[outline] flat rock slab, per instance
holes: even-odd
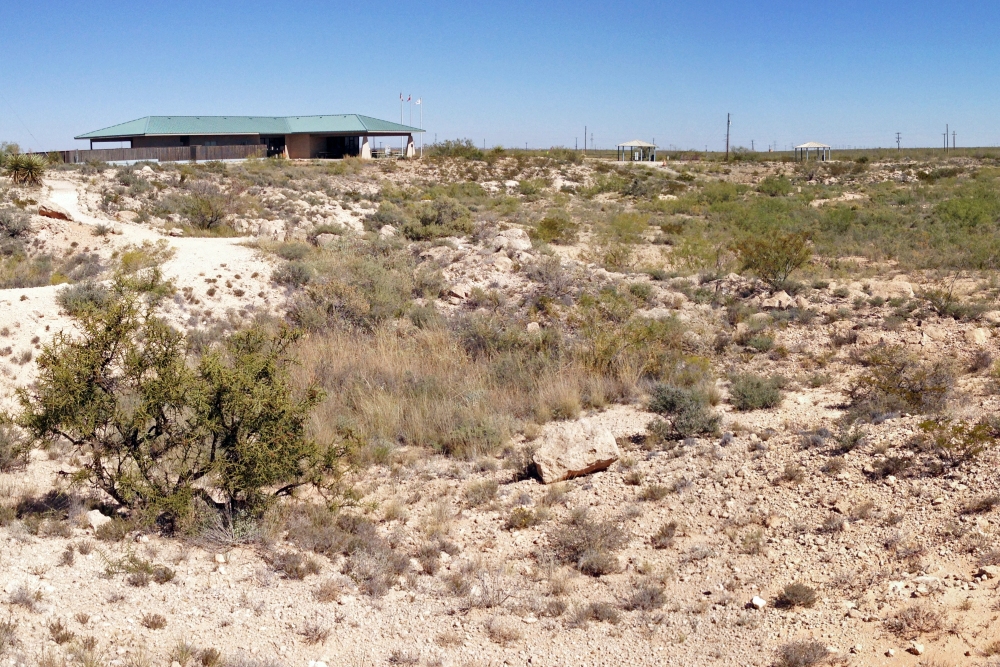
[[[543,483],[548,484],[565,480],[606,469],[621,456],[613,433],[606,427],[600,426],[589,419],[585,418],[575,421],[552,425],[543,444],[534,454],[534,461]]]

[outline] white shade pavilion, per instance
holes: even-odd
[[[639,140],[634,140],[618,145],[618,161],[655,161],[655,153],[657,145]]]
[[[808,142],[794,147],[795,155],[796,160],[808,160],[811,152],[815,152],[817,160],[827,161],[831,159],[831,147],[817,142]]]

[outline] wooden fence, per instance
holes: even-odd
[[[266,145],[251,145],[197,146],[183,147],[157,147],[56,151],[61,158],[62,162],[74,164],[91,162],[144,161],[174,162],[181,161],[204,161],[242,159],[254,157],[264,157],[266,153]]]

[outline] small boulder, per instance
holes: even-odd
[[[516,228],[510,228],[502,231],[498,233],[494,240],[494,248],[499,249],[521,251],[526,251],[531,249],[532,245],[529,235],[524,230]]]
[[[450,297],[463,300],[468,298],[471,293],[471,287],[467,284],[462,283],[462,284],[455,285],[449,288],[447,292],[447,296]]]
[[[759,610],[764,608],[767,604],[766,600],[759,596],[755,596],[751,599],[750,603],[752,607]]]
[[[925,652],[925,646],[915,641],[912,641],[910,647],[906,650],[911,654],[919,656]]]
[[[550,425],[543,444],[535,453],[533,459],[543,483],[548,484],[604,470],[619,459],[620,453],[614,436],[609,429],[585,418],[575,421]]]
[[[1000,578],[1000,566],[981,566],[975,576],[984,577],[988,579],[995,579]]]
[[[101,526],[106,524],[112,521],[111,517],[104,516],[99,510],[95,509],[86,513],[87,520],[90,526],[96,531]]]
[[[172,228],[168,231],[168,235],[172,237],[179,237],[183,236],[183,228]]]
[[[316,246],[325,248],[329,246],[334,243],[337,237],[336,235],[328,233],[323,233],[316,236]]]
[[[778,309],[783,310],[794,306],[795,304],[794,300],[782,289],[770,297],[761,301],[761,307],[769,309]]]
[[[393,237],[397,235],[397,230],[391,225],[385,225],[379,229],[379,236],[382,238],[388,238]]]
[[[971,345],[980,346],[980,347],[986,345],[989,340],[989,330],[982,328],[977,328],[966,331],[965,336],[965,341]]]
[[[72,221],[72,216],[65,210],[55,205],[51,204],[47,205],[41,205],[38,209],[38,215],[49,218],[67,221]]]

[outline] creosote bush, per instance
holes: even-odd
[[[676,437],[680,439],[706,433],[717,433],[720,417],[709,409],[707,396],[701,391],[691,388],[683,388],[665,384],[657,384],[653,390],[649,405],[649,411],[672,417],[670,423]]]
[[[584,574],[599,576],[617,571],[619,565],[615,553],[626,545],[629,536],[612,520],[601,522],[593,521],[584,514],[565,526],[555,531],[551,537],[557,556],[565,562],[571,564]]]
[[[784,587],[777,599],[777,605],[785,607],[810,607],[814,605],[818,598],[816,590],[809,586],[801,582],[794,582]]]
[[[744,411],[749,411],[776,407],[782,401],[782,395],[777,383],[774,379],[770,379],[751,373],[744,373],[733,378],[730,389],[730,401],[737,410]]]
[[[38,357],[38,384],[19,391],[19,424],[40,444],[64,437],[85,461],[74,479],[91,484],[128,508],[173,521],[190,519],[197,499],[207,507],[227,507],[231,513],[263,510],[270,500],[306,484],[329,489],[327,474],[335,470],[339,450],[321,447],[306,435],[308,412],[323,396],[311,387],[296,397],[288,380],[288,349],[297,336],[287,328],[271,333],[259,327],[234,333],[220,345],[193,359],[187,350],[184,337],[152,314],[151,307],[136,287],[136,279],[119,277],[111,289],[113,296],[104,307],[85,310],[78,315],[79,337],[60,332]]]
[[[806,264],[813,255],[807,234],[795,232],[786,233],[774,230],[748,236],[736,242],[734,248],[739,258],[742,271],[750,271],[773,288],[780,288],[787,280],[792,272]]]
[[[955,370],[948,361],[939,359],[931,362],[921,363],[902,347],[879,344],[859,359],[863,369],[850,388],[852,404],[851,413],[855,418],[870,421],[890,413],[905,411],[919,413],[932,413],[942,410],[953,393],[955,382]]]

